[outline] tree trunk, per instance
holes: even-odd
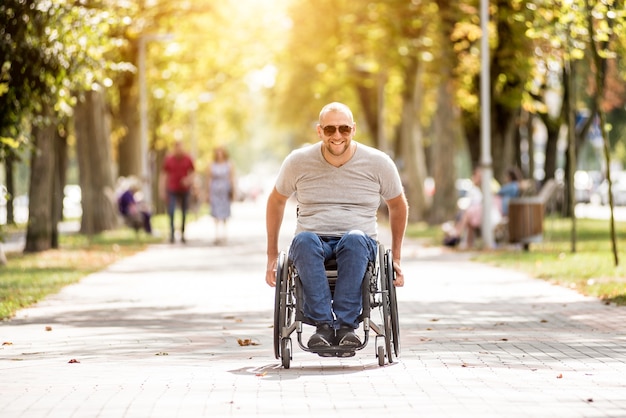
[[[460,128],[460,123],[454,102],[451,78],[445,74],[438,88],[437,109],[434,120],[434,137],[431,147],[431,156],[433,163],[431,167],[431,172],[435,182],[435,192],[432,207],[437,209],[430,211],[429,224],[438,224],[454,218],[457,212],[457,193],[455,185],[457,174],[455,164],[457,134]]]
[[[81,233],[92,235],[115,227],[117,222],[116,210],[114,196],[114,183],[112,169],[109,122],[107,116],[103,93],[99,91],[90,91],[85,93],[83,97],[76,106],[74,119],[77,142],[77,152],[79,167],[83,214],[81,224]]]
[[[491,148],[493,163],[493,173],[495,179],[500,180],[503,178],[507,168],[516,162],[515,142],[516,136],[516,131],[518,128],[518,119],[519,111],[510,109],[501,105],[495,107],[496,117],[492,118],[492,122],[494,126],[491,144]]]
[[[15,195],[14,166],[13,162],[14,162],[15,157],[12,151],[8,151],[5,161],[5,174],[7,193],[8,193],[6,205],[6,224],[8,225],[15,224],[14,213],[14,206],[13,204]]]
[[[52,231],[51,248],[59,248],[59,238],[58,223],[62,221],[63,217],[63,190],[65,185],[67,165],[67,139],[65,134],[65,130],[56,129],[54,142],[55,150],[55,164],[56,172],[54,178],[54,190],[52,200],[52,210],[51,214],[52,220]]]
[[[120,99],[118,120],[121,121],[123,130],[125,134],[121,137],[117,145],[118,173],[119,176],[135,176],[140,179],[142,175],[141,164],[141,143],[140,138],[138,92],[135,73],[125,73],[119,86],[119,95]]]
[[[423,146],[421,126],[418,115],[421,107],[420,96],[418,92],[420,68],[417,58],[413,58],[406,71],[406,82],[403,94],[402,117],[400,131],[400,146],[403,165],[402,174],[409,206],[409,222],[420,222],[424,217],[425,206],[424,181],[426,174],[425,155]]]
[[[431,173],[435,183],[435,193],[433,199],[432,206],[435,210],[429,210],[429,224],[438,224],[455,218],[457,211],[457,195],[456,186],[457,170],[455,159],[458,149],[457,145],[462,140],[461,135],[462,129],[459,109],[456,103],[453,79],[454,79],[453,71],[457,64],[457,58],[452,40],[452,36],[458,17],[458,8],[444,0],[436,0],[440,10],[440,28],[441,32],[440,51],[441,70],[437,96],[437,108],[433,122],[434,133],[431,146]]]
[[[52,222],[51,212],[53,198],[55,166],[55,127],[52,123],[44,127],[33,126],[33,137],[35,141],[35,149],[32,155],[31,170],[31,178],[29,190],[29,217],[24,252],[38,252],[50,249],[52,242]],[[52,113],[49,107],[44,104],[43,119],[50,118]]]
[[[366,124],[366,129],[359,129],[363,134],[368,130],[374,142],[374,147],[380,149],[378,134],[379,127],[378,106],[379,99],[378,98],[379,89],[374,80],[375,75],[365,71],[356,69],[355,71],[357,83],[355,87],[361,106]]]

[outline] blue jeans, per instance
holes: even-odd
[[[377,244],[375,240],[362,232],[357,230],[349,232],[341,237],[323,237],[311,232],[301,232],[294,237],[289,252],[289,256],[297,270],[302,283],[304,299],[304,315],[315,325],[328,324],[335,328],[346,325],[354,329],[358,327],[359,323],[358,317],[362,309],[362,295],[361,286],[368,263],[375,260]],[[330,291],[324,263],[335,256],[337,263],[337,279],[333,298]]]
[[[188,207],[190,191],[182,192],[176,192],[168,191],[167,194],[168,197],[167,202],[167,211],[169,216],[171,237],[173,237],[175,229],[174,226],[174,215],[178,200],[180,203],[182,215],[182,220],[181,231],[184,235],[185,227],[186,215]]]

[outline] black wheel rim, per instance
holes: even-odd
[[[282,278],[283,277],[282,270],[287,267],[284,264],[284,253],[281,252],[279,256],[277,264],[276,279],[275,294],[274,317],[274,348],[275,358],[278,359],[280,358],[281,324],[281,300]]]
[[[400,338],[399,319],[397,302],[396,289],[394,283],[395,275],[395,271],[393,267],[393,261],[390,249],[387,253],[387,273],[389,293],[392,332],[394,352],[397,358],[400,354]]]
[[[389,363],[393,362],[391,346],[392,346],[392,332],[390,306],[390,290],[388,285],[389,281],[387,278],[387,268],[384,251],[381,246],[379,261],[380,259],[379,268],[379,279],[382,298],[381,306],[383,319],[385,346],[385,350],[388,357]]]

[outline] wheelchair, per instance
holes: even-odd
[[[276,359],[281,359],[282,366],[287,370],[290,366],[293,348],[292,337],[295,330],[297,344],[303,351],[315,353],[323,357],[350,357],[367,346],[370,338],[370,331],[374,332],[375,352],[379,366],[385,366],[385,357],[390,365],[400,353],[400,338],[396,291],[394,283],[395,273],[393,266],[391,249],[386,251],[382,245],[378,243],[376,260],[368,264],[362,284],[362,311],[358,319],[362,326],[363,337],[360,346],[347,348],[338,346],[310,349],[302,342],[303,324],[313,325],[304,315],[302,286],[297,270],[284,251],[279,254],[276,275],[274,318],[274,351]],[[337,261],[332,259],[324,264],[332,295],[337,278]],[[371,312],[379,310],[378,323],[371,316]]]

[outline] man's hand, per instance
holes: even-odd
[[[395,273],[395,279],[393,282],[396,287],[402,287],[404,284],[404,276],[400,265],[400,261],[398,260],[393,260],[393,266]]]
[[[274,287],[276,286],[276,278],[277,264],[278,262],[277,257],[268,257],[267,267],[266,272],[266,282],[269,286]]]

